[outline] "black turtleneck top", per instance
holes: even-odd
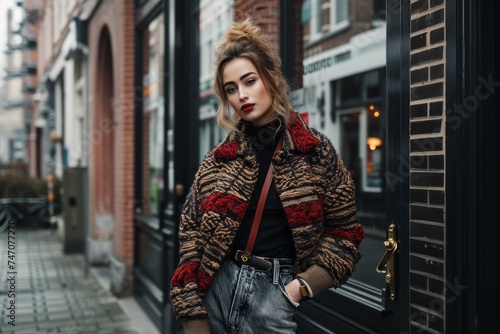
[[[245,250],[248,238],[253,221],[258,201],[273,154],[279,139],[283,131],[280,120],[275,120],[261,127],[256,127],[249,123],[247,134],[249,138],[256,155],[259,168],[258,176],[250,202],[245,216],[237,232],[230,251],[231,257],[238,250]],[[273,181],[270,188],[265,204],[262,218],[252,254],[259,256],[277,258],[295,258],[295,249],[290,227],[281,202]]]

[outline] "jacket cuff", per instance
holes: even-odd
[[[334,280],[330,273],[324,268],[316,264],[313,264],[305,271],[297,275],[305,280],[310,287],[312,291],[314,296],[316,296],[324,290],[334,286]]]
[[[181,288],[177,287],[171,287],[171,298],[172,302],[173,312],[176,318],[181,321],[205,319],[208,318],[208,314],[204,306],[202,299],[195,290],[196,286],[194,283],[188,283],[185,287]]]
[[[210,330],[209,321],[208,319],[195,319],[191,320],[188,320],[183,322],[185,334],[211,334]]]

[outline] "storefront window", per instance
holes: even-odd
[[[164,127],[165,121],[163,88],[164,28],[163,16],[160,16],[152,21],[144,32],[143,83],[143,87],[142,94],[143,98],[142,137],[143,142],[142,146],[143,162],[142,174],[142,210],[144,214],[157,217],[159,212],[160,204],[163,199],[164,185],[164,152],[165,148],[164,141],[165,131]]]
[[[215,121],[218,104],[218,99],[212,87],[214,78],[214,47],[222,37],[222,34],[231,23],[234,16],[234,1],[220,0],[200,0],[200,60],[199,96],[200,100],[200,141],[199,160],[201,161],[207,152],[225,137],[226,133],[223,129],[219,128]]]
[[[384,214],[385,197],[383,196],[384,188],[385,152],[385,136],[383,122],[385,115],[383,107],[383,69],[378,69],[340,79],[333,83],[335,100],[335,112],[340,118],[340,125],[339,132],[340,136],[339,149],[342,157],[355,182],[358,213],[360,217],[366,217],[366,221],[371,225],[383,227],[385,223],[383,219]]]

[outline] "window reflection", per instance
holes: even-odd
[[[142,132],[142,159],[143,163],[142,174],[142,213],[157,217],[159,213],[160,204],[163,199],[164,179],[164,139],[165,131],[164,126],[165,122],[163,88],[164,30],[163,16],[160,16],[152,21],[144,32],[143,39],[144,43],[143,70],[143,76],[142,80],[143,88],[142,93],[143,99]]]
[[[369,229],[383,231],[385,224],[385,199],[384,190],[385,150],[385,136],[383,124],[385,113],[383,109],[383,69],[378,69],[336,80],[332,86],[334,91],[335,101],[334,112],[339,115],[340,122],[338,131],[340,135],[338,148],[341,156],[352,176],[356,187],[357,213],[364,226]]]
[[[385,176],[387,151],[390,144],[386,142],[385,76],[386,56],[386,0],[363,1],[345,0],[305,0],[302,5],[301,19],[304,33],[304,111],[308,112],[311,126],[325,133],[331,140],[352,176],[356,189],[357,216],[365,231],[365,238],[361,245],[363,256],[350,282],[360,282],[378,290],[386,286],[383,277],[374,271],[384,252],[382,241],[385,236],[386,224]]]
[[[215,69],[213,56],[216,43],[221,39],[223,33],[233,20],[234,12],[234,0],[200,0],[200,72],[199,87],[200,109],[200,151],[199,160],[200,162],[208,151],[224,138],[226,132],[215,124],[216,111],[218,106],[218,100],[212,87]]]

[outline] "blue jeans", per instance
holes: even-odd
[[[272,333],[291,334],[296,332],[297,325],[293,319],[296,309],[284,294],[284,286],[294,278],[293,270],[291,265],[280,265],[279,272],[264,272],[245,265],[239,265],[226,259],[222,264],[208,292],[204,303],[209,315],[210,326],[212,334],[236,333],[241,334],[253,334]]]

